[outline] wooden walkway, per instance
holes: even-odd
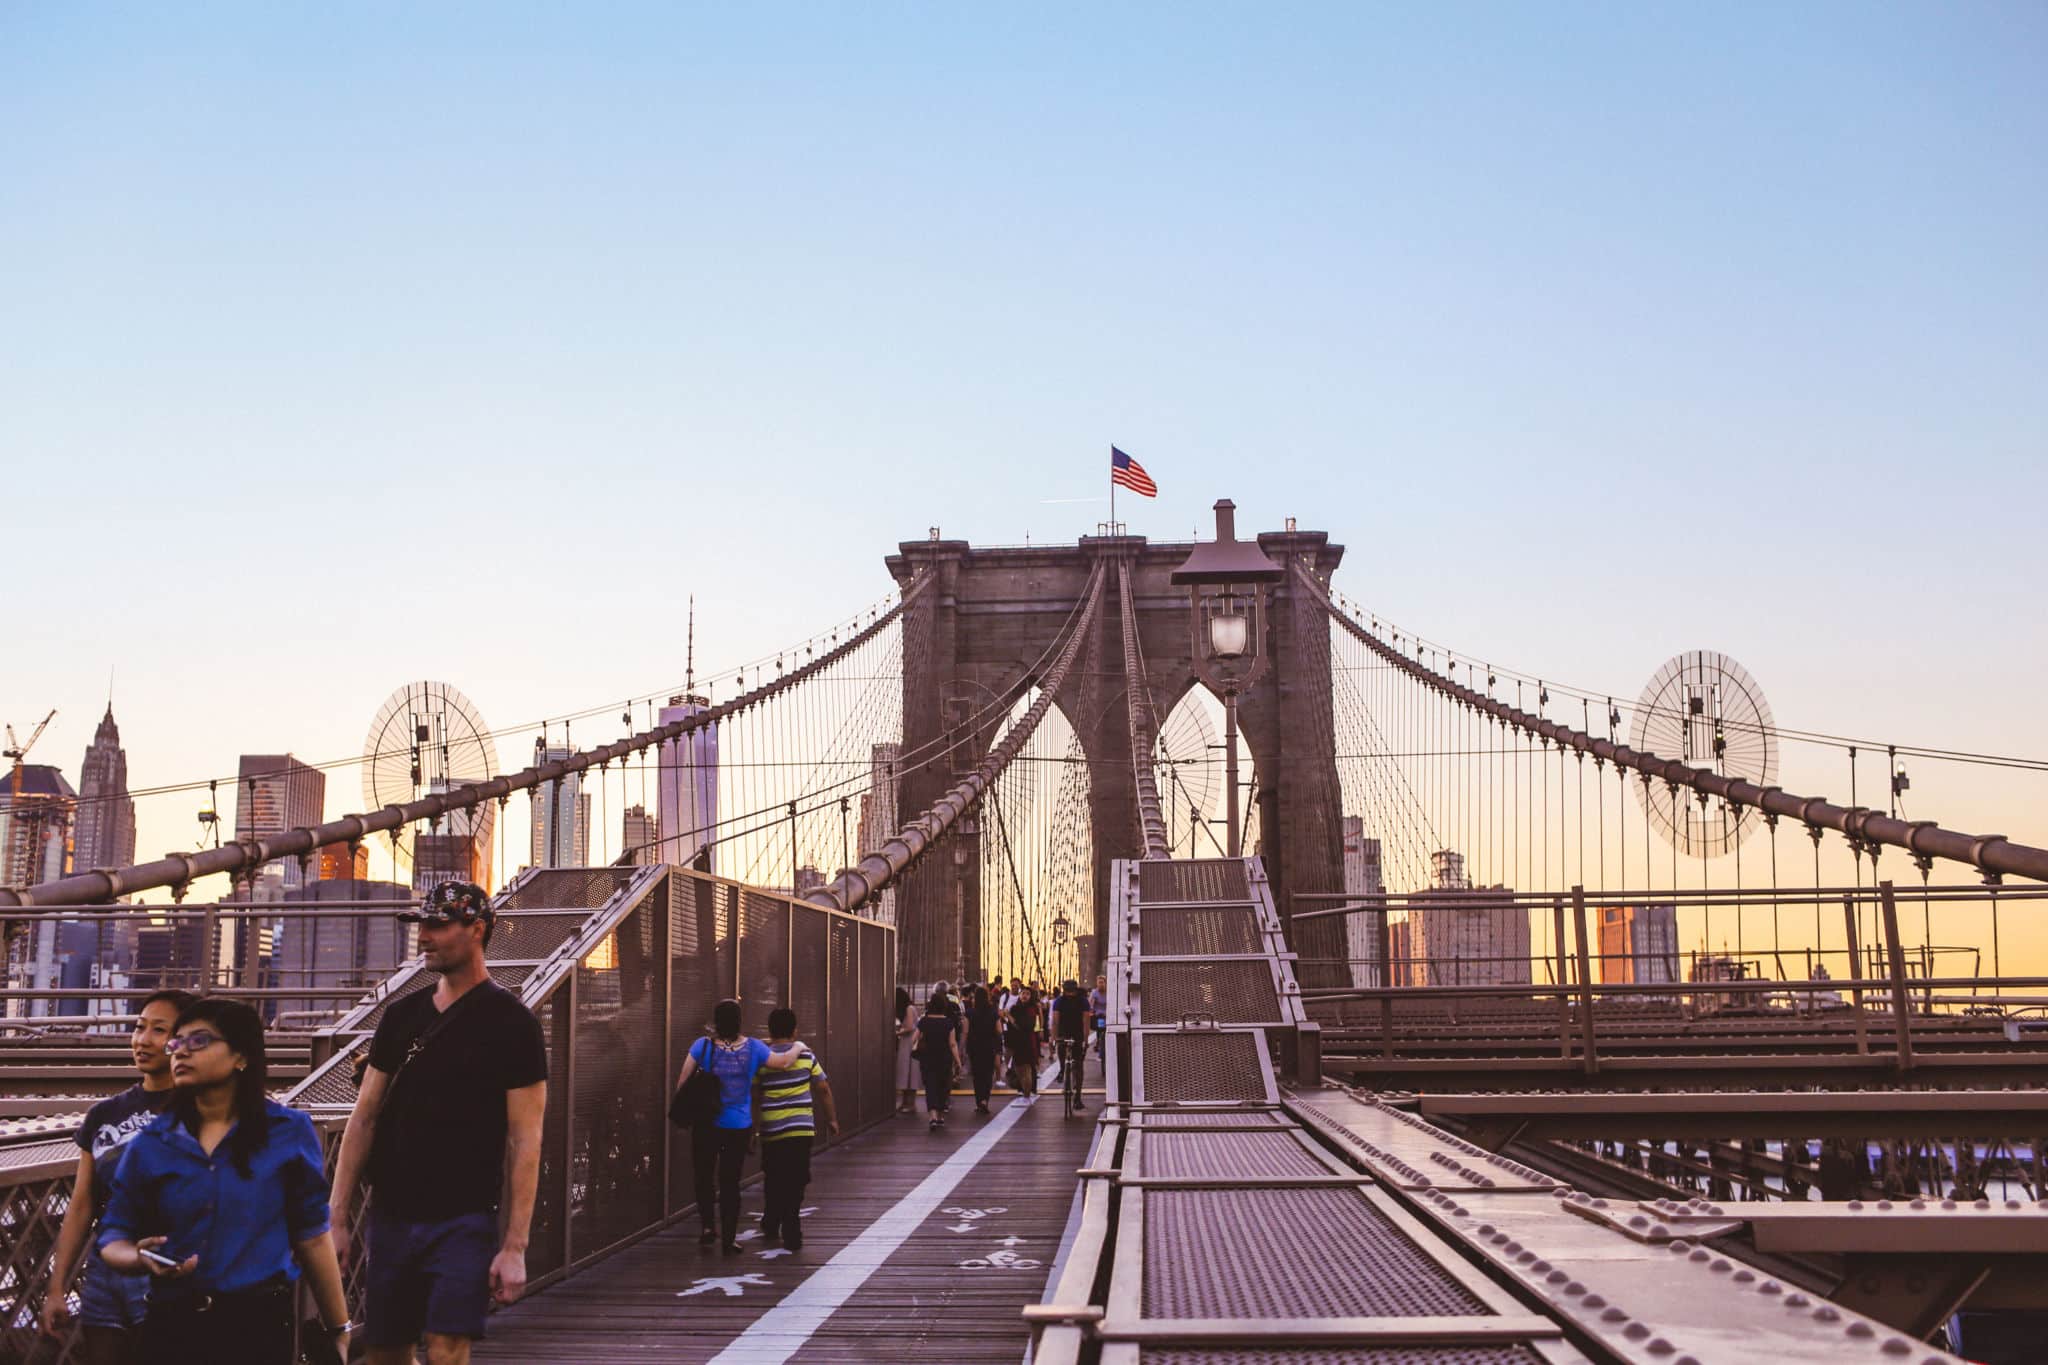
[[[1029,1340],[1018,1310],[1041,1297],[1073,1210],[1076,1168],[1086,1159],[1100,1093],[1089,1094],[1087,1116],[1066,1120],[1056,1088],[1033,1103],[998,1092],[989,1119],[974,1115],[972,1095],[955,1097],[948,1128],[932,1134],[922,1113],[890,1120],[816,1157],[807,1197],[802,1251],[786,1253],[743,1231],[739,1257],[699,1248],[694,1215],[493,1317],[474,1357],[481,1362],[704,1362],[722,1356],[725,1365],[768,1365],[772,1362],[907,1362],[936,1357],[954,1361],[1022,1361]],[[745,1191],[745,1222],[759,1221],[758,1184]]]

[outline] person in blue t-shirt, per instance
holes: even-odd
[[[133,1139],[123,1157],[97,1239],[103,1264],[116,1273],[151,1277],[140,1348],[151,1365],[287,1365],[296,1357],[293,1316],[294,1284],[303,1265],[316,1305],[343,1360],[348,1350],[347,1307],[329,1228],[329,1203],[320,1139],[307,1114],[267,1099],[264,1026],[254,1009],[238,1001],[204,998],[184,1011],[168,1044],[175,1092],[170,1107]]]
[[[761,1069],[788,1069],[806,1054],[792,1039],[787,1051],[775,1052],[763,1041],[741,1035],[742,1013],[738,999],[724,999],[716,1005],[713,1015],[713,1036],[696,1041],[690,1049],[676,1082],[679,1089],[699,1068],[713,1075],[720,1085],[721,1109],[713,1123],[695,1125],[691,1136],[697,1208],[702,1226],[700,1246],[720,1242],[725,1254],[738,1254],[737,1234],[741,1206],[740,1181],[753,1127],[753,1090],[755,1077]]]
[[[60,1339],[68,1312],[67,1291],[87,1247],[94,1222],[103,1210],[125,1146],[168,1106],[173,1096],[170,1058],[165,1050],[181,1012],[197,999],[185,991],[160,990],[142,1000],[131,1036],[131,1054],[142,1079],[138,1084],[91,1107],[75,1138],[80,1152],[73,1193],[56,1241],[40,1324],[43,1334]],[[122,1277],[103,1267],[88,1266],[78,1294],[84,1365],[139,1365],[138,1336],[146,1304],[147,1277]]]

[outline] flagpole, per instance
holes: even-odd
[[[1114,447],[1112,447],[1112,472],[1110,482],[1110,513],[1109,533],[1113,535],[1117,534],[1115,512],[1115,493],[1116,483],[1115,478]]]

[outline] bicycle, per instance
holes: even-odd
[[[1059,1044],[1064,1117],[1070,1117],[1084,1109],[1081,1098],[1085,1056],[1085,1049],[1081,1040],[1061,1037]]]

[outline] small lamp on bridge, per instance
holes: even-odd
[[[1172,573],[1170,582],[1189,587],[1193,660],[1197,678],[1222,698],[1225,709],[1226,810],[1229,857],[1241,856],[1236,704],[1238,695],[1255,681],[1266,662],[1262,645],[1265,596],[1268,586],[1284,579],[1285,570],[1271,561],[1255,542],[1239,542],[1234,535],[1234,502],[1225,498],[1214,504],[1217,532],[1215,541],[1198,544],[1183,565]]]
[[[1053,919],[1051,927],[1054,946],[1064,945],[1069,939],[1071,928],[1071,923],[1066,913],[1062,912]]]

